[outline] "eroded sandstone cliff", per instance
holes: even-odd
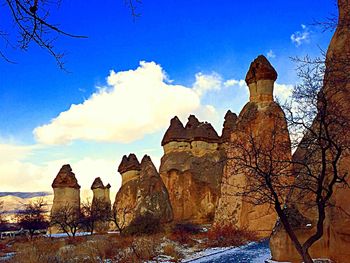
[[[289,135],[283,111],[278,104],[273,101],[273,94],[274,82],[277,77],[276,71],[264,56],[260,56],[252,62],[246,77],[246,82],[249,88],[250,94],[250,100],[244,107],[239,115],[234,128],[230,133],[230,139],[226,148],[227,163],[225,166],[221,187],[221,195],[215,215],[215,224],[233,224],[237,227],[254,231],[260,236],[265,237],[270,236],[277,217],[272,206],[267,202],[261,202],[264,204],[254,205],[252,201],[259,204],[259,200],[243,195],[243,192],[248,189],[248,184],[254,184],[254,180],[258,180],[258,178],[251,178],[251,173],[244,169],[237,169],[237,160],[241,160],[245,158],[242,151],[238,151],[236,145],[241,145],[241,149],[245,149],[246,153],[251,153],[252,141],[254,137],[256,145],[270,144],[278,128],[277,143],[283,145],[284,149],[280,151],[288,161],[291,155]]]
[[[220,195],[220,185],[225,161],[224,142],[228,140],[228,132],[233,129],[237,116],[230,111],[226,114],[223,132],[224,136],[220,138],[210,123],[205,122],[201,122],[193,115],[189,116],[188,121],[184,127],[180,120],[176,116],[171,120],[170,125],[163,138],[162,143],[164,154],[161,160],[160,170],[160,174],[168,190],[173,211],[175,221],[187,221],[197,223],[208,223],[212,222],[214,217],[217,201]]]
[[[173,217],[171,204],[170,204],[168,192],[162,180],[149,156],[145,155],[140,164],[137,158],[134,154],[130,154],[128,157],[124,156],[118,170],[122,176],[122,185],[116,196],[114,206],[114,210],[117,214],[117,216],[119,227],[124,228],[128,226],[134,220],[147,214],[163,223],[171,221]]]

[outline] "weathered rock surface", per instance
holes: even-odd
[[[122,185],[117,194],[114,205],[114,209],[117,213],[118,223],[121,228],[127,227],[133,220],[146,214],[151,215],[153,218],[158,219],[162,223],[171,221],[173,217],[172,213],[172,209],[169,198],[168,192],[162,180],[152,162],[149,156],[145,155],[140,164],[134,154],[131,161],[138,165],[131,166],[122,173]],[[133,176],[130,180],[129,176],[126,182],[124,182],[126,173],[127,174],[133,171]],[[136,168],[140,170],[127,170],[130,169],[136,169]],[[126,160],[124,157],[122,163]]]
[[[286,123],[282,109],[273,100],[273,86],[277,76],[276,72],[264,56],[260,56],[253,61],[247,74],[246,81],[250,90],[250,101],[244,107],[239,115],[234,128],[231,132],[230,136],[226,135],[230,140],[226,148],[227,163],[224,170],[221,187],[221,195],[215,215],[215,224],[233,224],[239,228],[244,228],[252,231],[256,231],[259,236],[268,237],[271,233],[277,218],[273,208],[269,204],[253,205],[246,196],[238,195],[243,189],[247,189],[248,184],[254,183],[248,171],[236,169],[235,161],[240,153],[236,149],[230,145],[243,144],[247,150],[252,146],[248,144],[251,137],[263,144],[271,142],[272,131],[277,127],[279,127],[278,141],[281,141],[289,150],[285,151],[286,158],[290,158],[290,142]]]
[[[140,172],[141,168],[140,164],[135,154],[131,153],[133,154],[129,154],[129,156],[124,155],[120,164],[118,168],[118,172],[122,175],[122,185],[126,183],[139,177]]]
[[[350,70],[350,2],[347,0],[338,0],[339,15],[338,26],[334,34],[327,52],[326,61],[326,69],[323,90],[328,97],[329,93],[332,97],[328,100],[330,109],[349,116],[350,112],[350,78],[349,74]],[[334,191],[331,202],[335,206],[326,208],[326,218],[324,226],[324,236],[310,248],[310,255],[315,258],[329,258],[336,262],[350,262],[350,253],[349,249],[350,245],[350,205],[349,201],[350,195],[350,188],[337,187]],[[270,241],[271,252],[274,260],[283,261],[300,262],[300,258],[297,253],[290,239],[283,228],[276,226]],[[301,203],[296,208],[300,214],[311,222],[311,227],[305,229],[305,223],[295,226],[297,237],[304,241],[314,233],[317,217],[316,210],[304,207]],[[341,159],[339,165],[339,171],[350,171],[350,157],[346,152]],[[303,160],[310,150],[299,147],[294,154],[293,159]],[[341,132],[346,134],[350,133],[350,130]],[[339,133],[335,128],[332,132]],[[348,139],[348,135],[341,139]],[[346,183],[350,183],[349,176]],[[289,203],[294,199],[292,195]],[[337,92],[334,96],[334,91]]]
[[[187,123],[184,127],[180,120],[176,116],[172,119],[169,127],[164,136],[162,143],[164,150],[164,154],[161,160],[160,170],[160,174],[168,190],[175,221],[188,221],[196,223],[208,223],[213,221],[217,201],[220,195],[220,185],[225,159],[224,152],[221,146],[222,140],[217,134],[213,127],[208,123],[199,121],[194,115],[190,115]],[[234,114],[228,112],[226,126],[224,126],[225,132],[233,127],[235,121]]]
[[[105,219],[97,222],[96,221],[95,231],[98,232],[104,232],[108,231],[110,227],[109,220],[111,212],[110,188],[110,184],[104,185],[100,177],[96,177],[91,187],[91,189],[93,192],[92,209],[96,211],[100,216],[104,218]]]
[[[187,142],[189,143],[193,141],[203,141],[209,143],[220,143],[220,138],[210,123],[204,122],[200,122],[194,115],[190,115],[187,123],[185,127],[183,125],[176,115],[171,121],[170,125],[164,136],[162,140],[162,146],[163,146],[171,142]]]
[[[104,189],[105,187],[100,177],[96,177],[98,178],[95,178],[92,185],[91,186],[91,190],[100,189]]]
[[[67,187],[71,188],[80,189],[80,185],[78,183],[74,173],[73,173],[71,168],[69,164],[67,164],[62,166],[59,172],[54,180],[52,184],[52,188],[63,188]]]
[[[230,141],[230,137],[236,126],[237,118],[238,118],[236,114],[231,112],[229,109],[226,114],[225,113],[223,128],[222,132],[221,139],[223,143],[228,142]]]
[[[120,164],[118,168],[118,172],[122,174],[128,171],[135,170],[139,171],[141,168],[140,169],[140,164],[135,154],[129,154],[129,156],[124,155]]]
[[[261,55],[260,55],[252,62],[248,71],[245,79],[248,86],[252,84],[254,84],[261,80],[269,80],[276,81],[277,77],[277,73],[265,56]]]
[[[246,82],[249,88],[250,94],[250,102],[265,102],[263,101],[269,102],[273,101],[273,91],[274,83],[277,78],[277,73],[265,56],[259,55],[251,64],[249,70],[246,76]]]
[[[73,172],[69,164],[65,164],[67,165],[63,165],[53,182],[52,185],[54,191],[54,195],[53,204],[51,210],[51,215],[54,216],[56,212],[68,207],[75,211],[78,216],[80,209],[80,186],[77,181]],[[51,233],[56,233],[58,230],[55,228],[51,228]]]
[[[171,221],[173,218],[172,208],[170,203],[169,196],[168,192],[150,157],[145,155],[141,162],[141,168],[137,198],[136,214],[141,216],[147,213],[152,215],[155,218],[159,218],[162,223]]]
[[[103,203],[110,208],[111,208],[110,191],[110,184],[107,184],[105,187],[100,177],[96,177],[91,187],[91,189],[93,192],[93,199],[92,204],[96,203],[97,202],[101,202]]]

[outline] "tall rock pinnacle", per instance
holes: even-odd
[[[277,78],[277,73],[265,56],[260,55],[251,63],[250,67],[245,79],[250,91],[250,102],[264,102],[273,101],[273,91],[274,83]]]
[[[69,188],[73,188],[80,189],[80,185],[78,183],[74,173],[73,174],[72,169],[69,164],[66,164],[62,166],[59,172],[54,180],[52,184],[52,188],[65,188],[65,187]]]

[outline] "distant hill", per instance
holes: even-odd
[[[48,206],[48,210],[50,210],[52,205],[54,196],[52,192],[0,192],[0,200],[3,204],[3,211],[10,216],[12,214],[19,210],[23,209],[24,204],[37,201],[38,199],[42,199],[46,202]],[[88,199],[91,200],[92,198],[92,190],[86,189],[81,191],[80,195],[83,202]]]
[[[24,208],[24,204],[28,204],[28,203],[37,201],[37,200],[42,198],[48,205],[48,209],[51,209],[53,198],[53,194],[48,194],[50,195],[37,195],[33,197],[23,198],[19,197],[15,195],[9,195],[1,196],[0,198],[0,202],[4,203],[3,204],[3,211],[8,214],[12,214],[19,210],[23,209]]]
[[[9,222],[13,222],[15,219],[14,215],[18,211],[23,209],[24,208],[24,204],[37,201],[37,200],[42,198],[45,200],[43,201],[47,203],[47,210],[50,211],[52,205],[53,197],[53,193],[49,192],[0,192],[0,200],[3,204],[3,212],[5,212],[5,217]]]
[[[0,192],[0,197],[9,196],[13,196],[18,197],[24,199],[36,197],[41,197],[51,195],[53,194],[50,192]]]

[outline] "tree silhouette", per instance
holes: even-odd
[[[23,229],[28,230],[29,234],[30,234],[30,238],[32,238],[36,230],[46,230],[48,226],[48,221],[46,217],[47,209],[47,204],[43,199],[39,199],[37,200],[24,205],[24,209],[17,212],[16,217],[17,222]]]
[[[31,43],[33,43],[46,51],[55,59],[57,64],[60,69],[64,69],[64,52],[57,51],[55,47],[55,43],[58,37],[63,36],[73,38],[87,38],[87,36],[69,33],[64,30],[59,26],[50,22],[50,14],[52,10],[60,6],[62,0],[6,0],[4,5],[0,8],[3,12],[2,13],[7,15],[3,16],[3,19],[13,20],[12,21],[14,25],[12,30],[8,29],[0,28],[0,38],[6,46],[14,49],[18,48],[22,50],[28,50]],[[124,0],[126,4],[131,11],[131,14],[134,19],[139,16],[136,8],[141,4],[141,0]],[[6,51],[0,49],[0,56],[6,61],[10,63],[16,63],[6,56]]]

